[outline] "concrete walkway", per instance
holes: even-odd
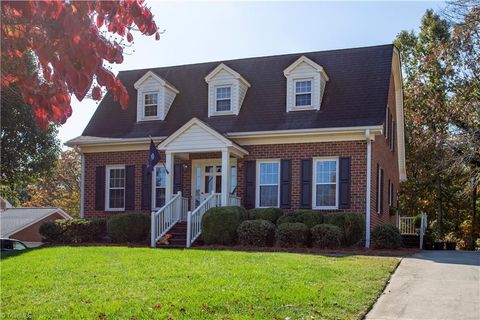
[[[367,315],[365,319],[374,320],[419,320],[423,319],[434,320],[444,319],[449,320],[480,320],[480,252],[444,251],[423,251],[413,256],[403,259],[384,292],[372,309]]]

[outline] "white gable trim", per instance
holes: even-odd
[[[402,86],[403,82],[402,77],[400,55],[399,51],[394,47],[393,53],[392,66],[392,71],[394,80],[395,88],[396,113],[397,129],[397,138],[396,140],[397,144],[398,160],[400,181],[406,181],[407,179],[406,169],[405,150],[404,118],[403,92],[403,88]]]
[[[284,74],[287,78],[293,70],[298,67],[301,63],[305,63],[309,65],[324,76],[328,82],[329,78],[323,67],[319,65],[310,59],[303,55],[292,64],[284,70]]]
[[[242,81],[247,87],[251,87],[250,83],[245,79],[237,72],[229,67],[223,63],[221,63],[205,77],[205,81],[208,83],[213,80],[213,79],[219,72],[223,70],[231,74],[234,78]]]
[[[193,118],[159,144],[159,149],[168,152],[201,152],[220,151],[226,148],[230,149],[232,153],[241,156],[247,155],[248,151],[242,148],[226,137],[210,127],[206,124],[197,118]],[[197,126],[204,132],[218,141],[218,145],[213,146],[209,145],[207,146],[203,145],[197,141],[192,141],[192,143],[185,147],[181,148],[171,146],[174,142],[191,128]]]
[[[154,78],[161,86],[164,86],[168,88],[177,94],[179,93],[179,90],[177,89],[172,85],[160,77],[155,73],[152,71],[148,71],[148,72],[144,74],[141,78],[134,83],[134,87],[138,90],[145,81],[146,80],[150,77]]]

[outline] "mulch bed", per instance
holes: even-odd
[[[192,249],[213,250],[245,251],[246,252],[286,252],[291,253],[314,254],[333,256],[361,255],[370,256],[395,257],[404,257],[413,255],[421,251],[420,249],[403,248],[397,249],[368,249],[359,247],[357,248],[353,247],[347,248],[330,249],[308,248],[295,248],[271,247],[260,247],[234,246],[204,245],[192,246]]]

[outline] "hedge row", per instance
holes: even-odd
[[[146,214],[132,213],[120,214],[109,219],[82,219],[58,220],[46,222],[40,226],[40,232],[45,242],[58,243],[73,243],[102,242],[109,241],[118,243],[131,242],[142,242],[148,239],[150,231],[150,216]]]

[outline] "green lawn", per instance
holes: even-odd
[[[345,319],[358,319],[374,301],[397,264],[399,259],[358,256],[330,257],[314,255],[286,253],[263,253],[197,250],[175,250],[116,247],[51,247],[31,251],[4,259],[0,262],[1,270],[1,318],[26,319],[210,319]]]

